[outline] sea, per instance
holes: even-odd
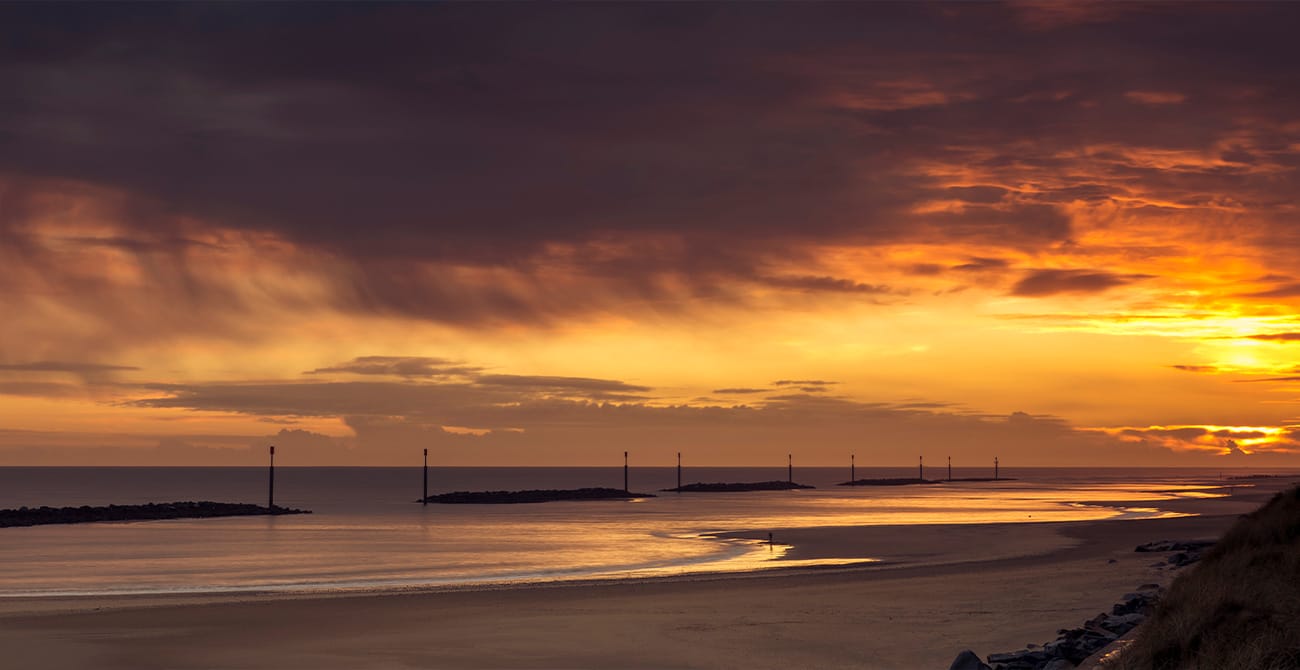
[[[1003,469],[1004,480],[893,487],[836,486],[849,478],[849,468],[796,468],[794,479],[815,489],[734,493],[670,493],[678,475],[674,467],[630,467],[629,489],[655,496],[628,500],[499,505],[421,505],[422,468],[340,467],[280,467],[275,470],[275,504],[312,510],[306,515],[95,523],[0,529],[0,597],[190,593],[343,591],[356,589],[481,588],[527,583],[744,572],[801,565],[762,540],[717,536],[726,532],[762,533],[791,528],[941,524],[1011,523],[1148,518],[1178,515],[1161,504],[1173,500],[1221,495],[1231,479],[1218,469]],[[206,500],[266,504],[268,468],[217,467],[0,467],[0,509]],[[623,468],[577,467],[566,468],[429,468],[429,492],[623,487]],[[787,480],[786,468],[694,468],[684,469],[683,483]],[[917,468],[857,468],[857,477],[914,477]],[[954,468],[953,478],[990,477],[989,469]],[[845,556],[819,561],[839,564],[872,561],[873,556]],[[929,468],[928,478],[947,478],[947,470]]]

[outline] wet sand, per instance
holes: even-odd
[[[801,529],[776,532],[778,540],[794,544],[790,558],[879,555],[892,558],[866,566],[775,571],[723,577],[688,577],[591,584],[330,596],[211,596],[13,599],[0,601],[0,645],[11,667],[132,669],[175,668],[898,668],[946,668],[958,651],[969,647],[982,655],[1051,640],[1058,628],[1077,626],[1141,583],[1167,581],[1172,574],[1153,565],[1162,555],[1133,552],[1135,545],[1159,539],[1215,538],[1241,513],[1253,509],[1284,482],[1263,482],[1233,499],[1189,500],[1169,504],[1203,516],[1162,519],[1066,523]]]

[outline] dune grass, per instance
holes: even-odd
[[[1242,517],[1191,571],[1178,577],[1150,618],[1143,625],[1137,639],[1123,654],[1117,670],[1300,670],[1300,487],[1280,493],[1258,510]]]

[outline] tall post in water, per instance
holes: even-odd
[[[268,491],[268,510],[274,510],[274,477],[275,473],[274,468],[274,462],[275,448],[272,444],[269,448],[270,463],[269,468]]]
[[[428,450],[426,447],[423,451],[423,491],[422,504],[427,505],[428,493]]]
[[[677,492],[680,493],[682,485],[682,477],[681,452],[677,452],[677,466],[676,470],[677,480]]]
[[[999,462],[997,457],[995,455],[995,472],[994,481],[998,480],[999,476],[998,470],[999,466]]]
[[[626,450],[624,453],[624,466],[623,470],[624,478],[624,492],[629,491],[628,463],[628,453]]]
[[[923,455],[918,457],[918,479],[924,480],[923,471]]]
[[[850,483],[850,485],[856,485],[855,464],[855,454],[851,454]]]
[[[788,457],[788,482],[793,483],[792,455],[793,454],[788,454],[787,459]]]
[[[948,464],[947,462],[948,468],[948,481],[952,482],[952,465],[951,456],[947,457]]]

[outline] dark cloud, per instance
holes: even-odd
[[[0,395],[8,395],[38,397],[69,397],[84,394],[84,389],[75,385],[49,382],[13,381],[0,381]]]
[[[1300,341],[1300,332],[1287,332],[1281,333],[1260,334],[1248,336],[1248,339],[1277,342],[1287,342]]]
[[[1041,269],[1029,271],[1012,287],[1011,294],[1020,296],[1035,297],[1047,296],[1065,293],[1098,293],[1150,277],[1149,275],[1120,275],[1103,271],[1087,270]]]
[[[63,352],[206,332],[249,338],[267,328],[249,315],[262,309],[326,308],[471,326],[559,323],[575,314],[677,309],[695,299],[744,304],[753,286],[852,298],[910,295],[908,287],[807,262],[827,245],[970,244],[981,254],[1051,254],[1076,244],[1079,206],[1105,208],[1105,225],[1128,226],[1131,218],[1180,216],[1179,226],[1244,230],[1239,242],[1277,253],[1281,268],[1300,244],[1288,217],[1297,183],[1295,57],[1290,32],[1300,8],[1278,2],[1082,10],[970,4],[567,5],[461,4],[81,6],[11,3],[0,11],[0,313],[40,312],[38,295],[61,296],[63,312],[83,315],[78,328],[53,328]],[[1101,268],[1069,277],[1027,276],[1015,290],[1022,295],[1105,290],[1136,279]],[[256,264],[323,283],[300,292],[268,281],[220,281],[248,269],[226,257],[253,248]],[[94,271],[70,250],[118,251],[139,282]],[[94,200],[87,219],[112,225],[99,236],[45,225]],[[47,341],[51,332],[11,324],[6,340]],[[907,259],[913,276],[938,276],[949,262]],[[1287,284],[1255,297],[1295,297]],[[973,261],[960,270],[1000,269]]]
[[[1217,366],[1207,365],[1172,365],[1171,368],[1187,372],[1200,373],[1214,373],[1218,371]]]
[[[954,266],[950,269],[959,271],[968,272],[997,271],[1004,270],[1010,267],[1010,263],[1007,259],[976,257],[971,257],[968,262]]]
[[[537,390],[533,384],[482,386],[445,382],[387,381],[383,382],[249,383],[157,386],[164,395],[140,401],[135,405],[281,417],[338,417],[354,433],[349,438],[332,438],[296,429],[285,429],[266,439],[299,446],[301,463],[376,463],[409,462],[409,454],[422,447],[440,448],[438,459],[450,463],[513,462],[531,464],[566,462],[598,462],[618,449],[634,448],[647,459],[668,458],[683,445],[699,445],[700,457],[727,462],[782,458],[792,444],[816,445],[805,452],[814,459],[854,446],[859,456],[882,462],[898,462],[904,459],[887,448],[867,450],[862,447],[864,436],[877,445],[907,444],[914,450],[941,449],[957,458],[987,460],[995,449],[1005,462],[1031,463],[1044,458],[1044,444],[1054,445],[1053,463],[1072,454],[1088,454],[1089,460],[1130,449],[1097,434],[1077,431],[1058,418],[1018,413],[1000,416],[951,411],[946,404],[911,401],[899,403],[862,402],[805,392],[782,394],[744,405],[718,406],[654,405],[643,400],[595,401],[577,396],[561,397]],[[1127,452],[1143,463],[1168,457],[1155,450]]]
[[[1300,283],[1287,283],[1268,290],[1245,294],[1245,297],[1260,298],[1287,298],[1300,297]]]
[[[824,387],[830,385],[838,384],[838,381],[812,380],[776,380],[771,385],[780,387],[785,386],[807,386]]]
[[[1140,438],[1151,437],[1166,437],[1188,442],[1209,434],[1207,429],[1199,427],[1183,427],[1170,429],[1148,428],[1143,429],[1135,428],[1123,430],[1121,434]]]
[[[970,186],[968,187],[950,187],[946,189],[946,193],[955,199],[973,203],[990,204],[1002,201],[1009,192],[1006,188],[995,186]]]
[[[713,394],[749,394],[764,393],[769,391],[769,389],[751,388],[724,388],[711,390]]]
[[[847,279],[824,276],[798,276],[794,277],[769,277],[762,279],[763,283],[782,288],[804,291],[819,291],[845,293],[880,294],[887,294],[897,292],[890,287],[885,285],[864,284]]]
[[[98,373],[139,370],[139,367],[81,362],[45,361],[38,362],[15,364],[0,364],[0,371],[47,372],[64,372],[76,374]]]
[[[803,6],[738,7],[573,5],[548,11],[505,5],[424,7],[405,5],[231,9],[220,5],[98,8],[69,24],[67,11],[20,4],[4,9],[5,171],[107,184],[152,201],[155,214],[192,214],[353,254],[499,262],[527,257],[549,242],[584,240],[609,230],[690,235],[697,230],[783,238],[912,236],[911,226],[889,224],[915,196],[928,197],[932,180],[888,170],[901,157],[957,158],[974,145],[994,151],[976,165],[1047,164],[1062,146],[1145,139],[1157,145],[1189,145],[1191,136],[1236,113],[1224,92],[1203,97],[1207,105],[1176,121],[1154,108],[1148,123],[1097,101],[1160,95],[1157,81],[1183,92],[1230,83],[1267,91],[1281,86],[1293,55],[1269,39],[1297,13],[1288,7],[1194,8],[1177,15],[1162,12],[1155,30],[1149,12],[1107,14],[1107,29],[1069,23],[1047,34],[1026,33],[1019,12],[998,8]],[[1066,217],[1050,206],[1021,203],[997,210],[1010,191],[1003,185],[941,186],[942,194],[976,206],[967,214],[927,219],[956,235],[1058,239],[1070,229]],[[1100,49],[1115,54],[1125,69],[1073,55]],[[1282,91],[1256,117],[1283,111],[1293,97]],[[1042,149],[1025,155],[1022,136],[1038,137]],[[156,216],[140,218],[141,225],[168,225]]]
[[[440,358],[426,357],[373,356],[357,357],[351,361],[334,366],[314,369],[303,374],[346,373],[364,375],[389,375],[405,377],[433,377],[464,376],[478,373],[482,368],[464,366],[458,362]]]
[[[475,380],[479,385],[531,389],[591,392],[616,392],[639,393],[651,391],[651,387],[629,384],[622,381],[577,377],[514,375],[505,374],[478,375]]]

